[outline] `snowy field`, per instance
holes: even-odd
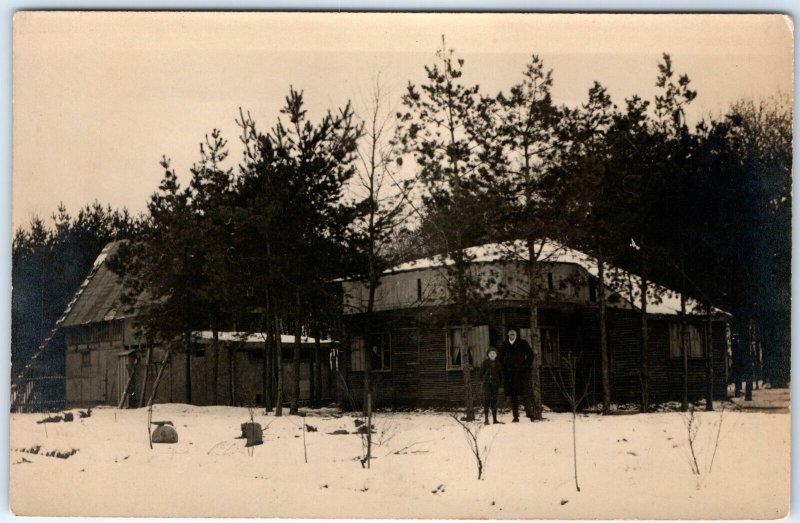
[[[375,420],[375,457],[369,470],[361,467],[362,444],[352,416],[332,410],[310,410],[305,417],[255,414],[255,421],[265,425],[264,444],[247,450],[240,436],[240,424],[250,419],[246,408],[155,405],[152,420],[171,420],[179,433],[179,443],[148,446],[147,410],[95,409],[90,417],[62,423],[37,424],[43,414],[11,414],[10,497],[12,511],[19,515],[130,516],[425,518],[554,519],[633,518],[774,519],[788,514],[790,485],[790,415],[785,412],[725,411],[712,465],[721,412],[698,412],[699,431],[694,444],[701,475],[691,473],[685,414],[670,412],[643,415],[579,416],[577,426],[578,472],[581,491],[577,493],[573,476],[571,414],[547,413],[545,422],[483,426],[479,436],[481,445],[491,445],[484,480],[480,480],[462,428],[447,413],[427,412],[379,413]],[[305,433],[305,463],[302,421],[318,430]],[[65,455],[75,452],[66,459],[45,455],[54,451]]]

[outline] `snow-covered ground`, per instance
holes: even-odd
[[[484,479],[480,480],[462,428],[446,412],[379,413],[375,421],[377,446],[370,470],[361,467],[362,444],[352,416],[332,410],[308,411],[306,417],[255,414],[255,420],[266,427],[264,444],[247,451],[240,436],[240,424],[250,419],[246,408],[155,405],[152,420],[171,420],[179,432],[179,443],[148,446],[147,409],[123,410],[104,408],[93,410],[91,417],[69,422],[38,424],[42,414],[11,414],[10,497],[12,511],[19,515],[118,516],[238,516],[330,518],[516,518],[535,519],[654,518],[751,519],[784,517],[788,512],[790,485],[790,417],[789,413],[725,411],[713,465],[709,473],[721,412],[697,412],[695,422],[700,424],[695,449],[702,475],[691,474],[685,414],[670,412],[643,415],[579,416],[577,426],[578,469],[581,492],[576,492],[573,475],[571,414],[547,413],[545,422],[483,426],[479,436],[482,446],[491,444]],[[305,433],[307,464],[304,460],[303,420],[318,430]],[[66,459],[45,455],[54,451],[67,453],[77,451]]]

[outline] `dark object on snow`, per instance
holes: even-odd
[[[368,430],[366,425],[362,425],[358,427],[357,433],[361,434],[365,434],[369,431]],[[375,434],[376,432],[373,424],[372,428],[371,433]]]
[[[241,428],[242,434],[239,438],[246,438],[246,447],[249,447],[263,444],[263,431],[261,425],[255,422],[246,422],[241,424]]]
[[[353,420],[356,427],[360,427],[366,423],[360,419],[357,418]]]
[[[67,459],[71,456],[78,452],[78,449],[73,448],[68,451],[51,451],[45,454],[46,456],[50,457],[54,457],[62,459]]]
[[[61,422],[63,418],[59,415],[55,416],[51,416],[43,419],[39,421],[38,420],[36,424]]]
[[[347,430],[343,429],[338,429],[331,432],[328,434],[333,435],[346,435],[350,433]]]
[[[309,432],[317,432],[318,430],[316,427],[308,424],[305,424],[306,431]]]
[[[178,443],[178,434],[171,422],[167,421],[165,422],[153,422],[157,427],[153,432],[151,438],[152,443]]]
[[[68,412],[64,414],[63,419],[64,422],[72,422],[74,419],[74,415],[72,414],[74,413]]]
[[[82,418],[87,418],[91,416],[91,408],[89,408],[85,411],[80,411],[79,409],[79,417]]]
[[[564,499],[563,498],[560,502],[560,506],[561,504],[562,506],[568,503],[568,500]]]

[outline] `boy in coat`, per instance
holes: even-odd
[[[497,351],[493,348],[489,348],[487,355],[479,370],[479,377],[483,384],[484,406],[484,412],[485,424],[489,424],[488,414],[490,406],[491,408],[494,424],[500,423],[497,418],[498,392],[499,387],[502,381],[502,369],[500,364],[497,360]]]

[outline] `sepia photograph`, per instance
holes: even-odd
[[[791,495],[791,299],[794,25],[787,14],[98,11],[20,11],[13,17],[9,506],[16,516],[334,519],[775,520],[789,516]]]

